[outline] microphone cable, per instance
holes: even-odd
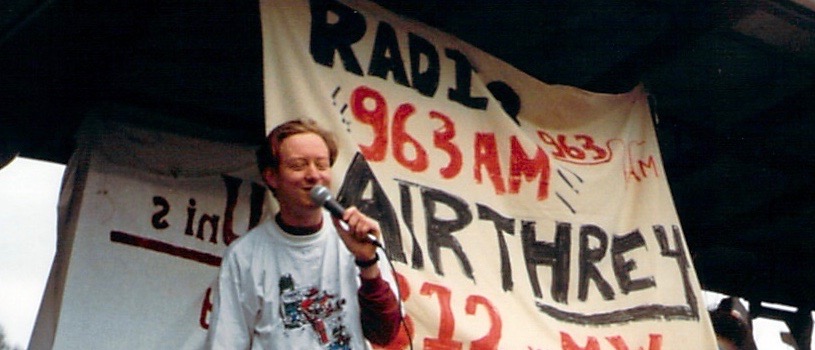
[[[411,350],[413,350],[413,336],[407,324],[405,316],[406,310],[405,311],[402,298],[402,294],[400,285],[396,270],[383,245],[379,244],[378,243],[377,248],[382,251],[385,256],[385,259],[388,263],[391,273],[393,277],[397,295],[396,296],[399,309],[401,327],[403,328],[407,337],[409,348]],[[403,275],[403,278],[407,284],[406,279]],[[398,338],[398,331],[397,336]]]

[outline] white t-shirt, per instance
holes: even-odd
[[[274,220],[268,220],[250,231],[227,248],[223,260],[217,285],[207,341],[207,349],[368,349],[367,343],[362,333],[357,293],[360,283],[353,256],[341,241],[328,213],[324,211],[323,225],[319,232],[306,236],[295,236],[284,232]],[[384,258],[379,261],[383,278],[393,287],[393,278],[388,267],[382,265]]]

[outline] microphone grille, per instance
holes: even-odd
[[[329,190],[325,186],[317,185],[311,189],[310,193],[310,197],[316,204],[321,205],[332,198]]]

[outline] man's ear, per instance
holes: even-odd
[[[271,188],[276,189],[278,184],[277,179],[277,175],[274,170],[270,167],[268,167],[263,170],[262,175],[263,179],[267,186]]]

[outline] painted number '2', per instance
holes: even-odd
[[[451,306],[451,291],[447,287],[429,283],[424,283],[419,293],[428,296],[435,295],[439,303],[440,310],[439,321],[439,330],[437,338],[428,337],[424,339],[424,349],[462,349],[462,343],[453,339],[455,327],[455,320]],[[465,312],[469,315],[474,315],[477,311],[478,307],[481,306],[485,309],[490,320],[490,327],[488,333],[482,338],[472,341],[469,349],[478,350],[482,350],[497,349],[501,337],[502,323],[500,316],[495,308],[485,297],[476,295],[469,295],[466,301]]]

